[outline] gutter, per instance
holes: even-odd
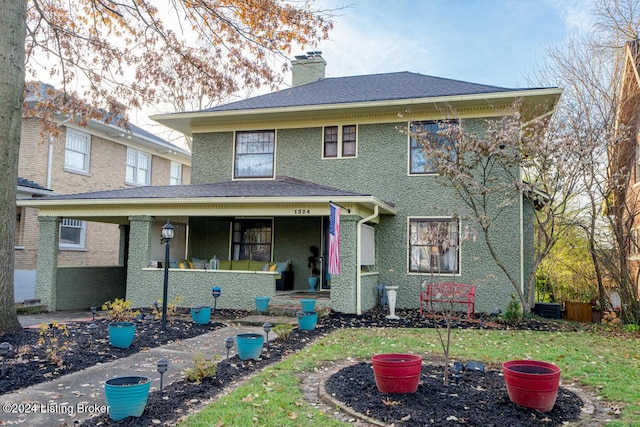
[[[356,312],[357,316],[362,314],[362,310],[361,303],[362,305],[361,273],[360,265],[361,261],[361,233],[362,235],[361,226],[365,223],[379,216],[379,208],[377,204],[374,207],[374,212],[371,216],[361,219],[357,224],[357,260],[356,265],[357,273],[356,280],[357,278],[356,289]]]

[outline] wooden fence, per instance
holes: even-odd
[[[590,323],[594,321],[592,306],[590,303],[570,302],[565,302],[565,313],[564,318],[568,321],[572,321],[584,323]]]

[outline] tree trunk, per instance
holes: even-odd
[[[16,210],[16,195],[22,111],[22,104],[24,96],[25,72],[25,46],[27,1],[0,0],[0,219],[0,334],[20,327],[17,317],[14,301],[14,242]]]

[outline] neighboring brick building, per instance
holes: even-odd
[[[151,185],[177,185],[190,183],[191,167],[191,157],[190,153],[134,125],[127,130],[114,125],[92,120],[84,127],[60,114],[56,119],[60,131],[58,136],[49,136],[43,129],[43,122],[37,118],[24,118],[22,126],[18,176],[26,182],[33,184],[34,194],[19,193],[19,198],[36,197],[51,190],[59,195]],[[64,218],[61,225],[58,261],[60,266],[103,266],[122,265],[123,260],[119,259],[120,239],[119,224],[86,221],[70,218]],[[39,232],[38,209],[18,206],[16,220],[15,281],[16,301],[32,298],[34,294]]]

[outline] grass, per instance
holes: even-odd
[[[421,354],[425,357],[443,357],[436,331],[431,329],[380,329],[367,329],[339,330],[317,341],[283,361],[269,367],[200,412],[191,416],[182,423],[180,427],[221,426],[301,426],[310,424],[326,426],[347,426],[307,402],[300,388],[298,375],[318,369],[327,362],[349,359],[369,359],[373,354],[393,352]],[[552,332],[467,330],[453,330],[450,353],[453,360],[480,361],[498,370],[502,362],[511,359],[529,358],[556,363],[562,370],[562,383],[576,385],[592,391],[613,408],[621,409],[618,418],[609,422],[610,426],[640,426],[640,337],[636,334],[610,334],[586,332]]]

